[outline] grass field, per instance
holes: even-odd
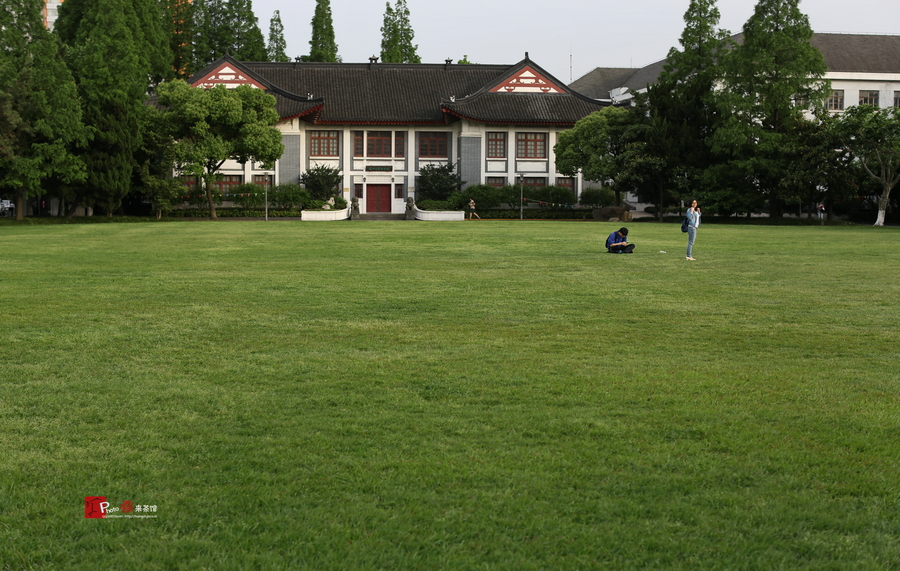
[[[242,222],[5,226],[0,236],[0,569],[504,569],[900,569],[900,228],[703,226],[694,249],[696,263],[684,260],[685,237],[674,224],[631,224],[636,255],[602,254],[612,223],[517,222],[451,223],[375,222]],[[85,496],[106,496],[111,505],[156,506],[155,518],[85,519]]]

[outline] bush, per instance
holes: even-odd
[[[313,199],[326,201],[331,197],[342,182],[342,178],[340,169],[323,165],[315,165],[304,172],[300,177],[300,181],[305,187]]]
[[[249,183],[244,183],[234,187],[234,194],[230,197],[233,203],[243,208],[249,209],[263,207],[265,202],[265,189],[261,186]]]
[[[458,192],[460,186],[464,183],[457,174],[453,173],[455,165],[451,164],[436,165],[430,164],[422,166],[420,170],[420,175],[416,184],[416,193],[425,200],[447,200],[453,193]]]
[[[615,194],[611,189],[590,187],[583,190],[579,201],[581,205],[596,207],[605,207],[614,205],[615,201]]]
[[[501,203],[505,201],[505,195],[502,189],[487,185],[473,185],[459,192],[453,193],[448,200],[455,210],[463,210],[467,208],[470,200],[475,200],[477,210],[499,207]]]
[[[300,209],[310,202],[311,198],[308,191],[298,184],[290,183],[285,183],[277,186],[271,190],[269,195],[270,205],[275,208],[288,210],[293,209]]]
[[[450,201],[428,200],[427,199],[416,203],[417,207],[422,210],[440,211],[455,210],[459,210],[459,208],[454,208]]]

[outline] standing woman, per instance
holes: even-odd
[[[686,259],[693,261],[696,259],[692,257],[692,249],[696,236],[697,229],[700,224],[701,210],[696,199],[691,201],[691,204],[686,213],[686,217],[688,221],[688,240],[686,254]]]

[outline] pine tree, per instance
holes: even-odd
[[[409,19],[410,13],[405,0],[398,0],[394,8],[387,2],[382,29],[381,58],[384,63],[422,63],[417,53],[418,45],[413,45],[414,34]]]
[[[19,220],[25,216],[25,198],[39,194],[46,181],[52,177],[64,182],[76,182],[85,178],[84,164],[72,151],[74,146],[85,144],[85,135],[75,84],[61,57],[61,46],[57,37],[46,30],[41,16],[42,4],[41,0],[0,0],[0,45],[5,46],[0,52],[0,186],[16,193],[16,215]]]
[[[269,61],[276,62],[289,62],[290,58],[285,54],[286,44],[283,33],[284,30],[280,16],[280,12],[276,9],[270,21],[270,25],[267,49]]]
[[[228,49],[233,57],[242,61],[269,61],[265,45],[265,39],[259,27],[257,18],[252,8],[252,0],[229,0],[228,4],[229,24],[232,30],[232,42]]]
[[[312,31],[308,61],[313,62],[340,62],[341,60],[338,54],[338,47],[335,40],[331,10],[329,0],[317,0],[314,15],[311,23]]]
[[[726,60],[725,91],[730,106],[736,111],[734,119],[727,129],[719,129],[716,135],[723,147],[732,147],[735,158],[735,164],[749,174],[760,199],[768,203],[771,215],[781,216],[784,203],[798,198],[784,183],[795,159],[785,149],[800,149],[803,145],[797,141],[804,131],[804,110],[821,108],[829,89],[828,82],[823,80],[827,67],[820,51],[811,45],[812,32],[808,18],[798,8],[799,0],[760,0],[743,29],[743,43],[735,48]]]
[[[258,25],[258,20],[253,12],[251,0],[195,0],[193,8],[194,48],[194,68],[199,70],[227,53],[237,59],[245,61],[268,61],[264,37]]]
[[[172,67],[175,77],[185,79],[193,74],[193,4],[188,0],[165,0],[165,24],[167,28],[167,34],[169,38],[172,61]]]
[[[150,51],[148,46],[139,42],[141,36],[133,31],[140,25],[127,5],[128,0],[92,0],[84,4],[72,42],[67,51],[68,64],[77,85],[82,105],[83,120],[88,129],[91,143],[81,156],[89,172],[85,183],[75,189],[73,205],[101,206],[109,215],[120,206],[122,198],[129,192],[134,166],[134,154],[140,142],[142,107],[146,97],[149,79],[154,69],[150,58],[140,50]],[[60,20],[65,22],[68,13],[64,3],[60,10]]]

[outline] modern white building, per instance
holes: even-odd
[[[824,78],[830,80],[833,92],[827,103],[830,110],[840,112],[849,107],[860,104],[870,104],[882,107],[900,107],[900,35],[885,35],[814,33],[810,43],[820,50],[824,57],[828,70]],[[667,60],[662,60],[642,68],[596,68],[570,84],[571,88],[588,96],[602,101],[623,102],[631,98],[632,93],[642,91],[656,82]],[[738,43],[742,42],[742,33],[732,37]]]

